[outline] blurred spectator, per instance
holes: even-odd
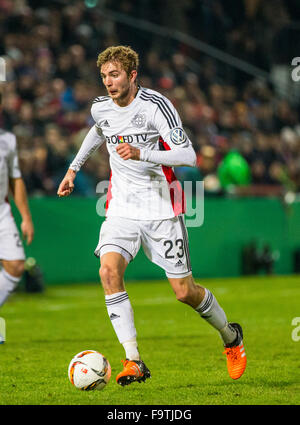
[[[221,186],[225,191],[231,190],[233,186],[248,186],[251,181],[251,177],[250,168],[246,160],[242,156],[239,152],[232,150],[225,156],[221,162],[218,167],[218,175]]]
[[[287,190],[300,191],[300,128],[299,121],[300,101],[285,96],[279,97],[277,88],[272,83],[253,78],[168,37],[156,35],[104,18],[100,10],[102,3],[90,8],[81,0],[55,0],[51,2],[44,0],[0,0],[0,55],[6,59],[7,81],[5,85],[3,112],[0,117],[0,125],[17,134],[24,179],[31,195],[55,195],[58,182],[81,143],[88,129],[94,123],[89,113],[93,98],[105,94],[96,65],[97,54],[111,44],[129,44],[141,54],[139,82],[164,94],[174,103],[197,153],[197,168],[181,167],[174,169],[179,179],[192,181],[203,180],[207,193],[219,193],[231,184],[281,187]],[[269,72],[276,66],[281,66],[286,58],[292,58],[298,44],[289,42],[293,19],[300,19],[300,13],[294,0],[254,1],[226,0],[226,8],[221,0],[178,1],[174,10],[170,1],[144,0],[137,6],[133,0],[107,0],[104,7],[138,18],[142,18],[176,31],[182,31]],[[93,197],[99,179],[108,179],[110,173],[106,148],[102,147],[85,165],[77,177],[76,194]],[[281,45],[280,52],[274,52],[274,39]]]

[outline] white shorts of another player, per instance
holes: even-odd
[[[13,217],[9,208],[6,214],[2,215],[0,221],[0,260],[14,261],[15,260],[25,260],[25,255],[22,241],[21,240],[19,232]]]

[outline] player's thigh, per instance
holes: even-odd
[[[100,258],[105,254],[111,252],[115,252],[121,254],[127,262],[131,262],[139,250],[141,242],[139,226],[137,220],[132,220],[120,217],[108,217],[101,225],[98,244],[94,252],[96,256]]]
[[[149,222],[142,227],[142,246],[147,257],[153,262],[165,270],[167,277],[180,279],[191,275],[191,265],[189,252],[188,237],[186,228],[182,216],[166,220]]]

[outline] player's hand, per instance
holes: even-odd
[[[120,143],[116,148],[117,153],[119,154],[122,159],[126,160],[130,159],[135,160],[140,160],[140,149],[134,147],[127,143]]]
[[[60,197],[69,196],[72,192],[74,188],[74,183],[73,183],[76,176],[76,172],[73,170],[69,169],[60,184],[58,189],[57,194]]]
[[[34,235],[34,229],[33,224],[31,219],[26,219],[22,221],[21,225],[21,229],[23,237],[26,241],[27,245],[30,245],[33,239]]]

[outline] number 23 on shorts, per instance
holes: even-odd
[[[165,258],[168,259],[174,259],[176,254],[178,258],[183,258],[184,256],[184,248],[183,239],[176,239],[175,244],[174,244],[172,240],[165,240],[163,243],[166,248],[165,253]],[[174,247],[174,251],[173,249]],[[176,253],[175,251],[176,249]]]

